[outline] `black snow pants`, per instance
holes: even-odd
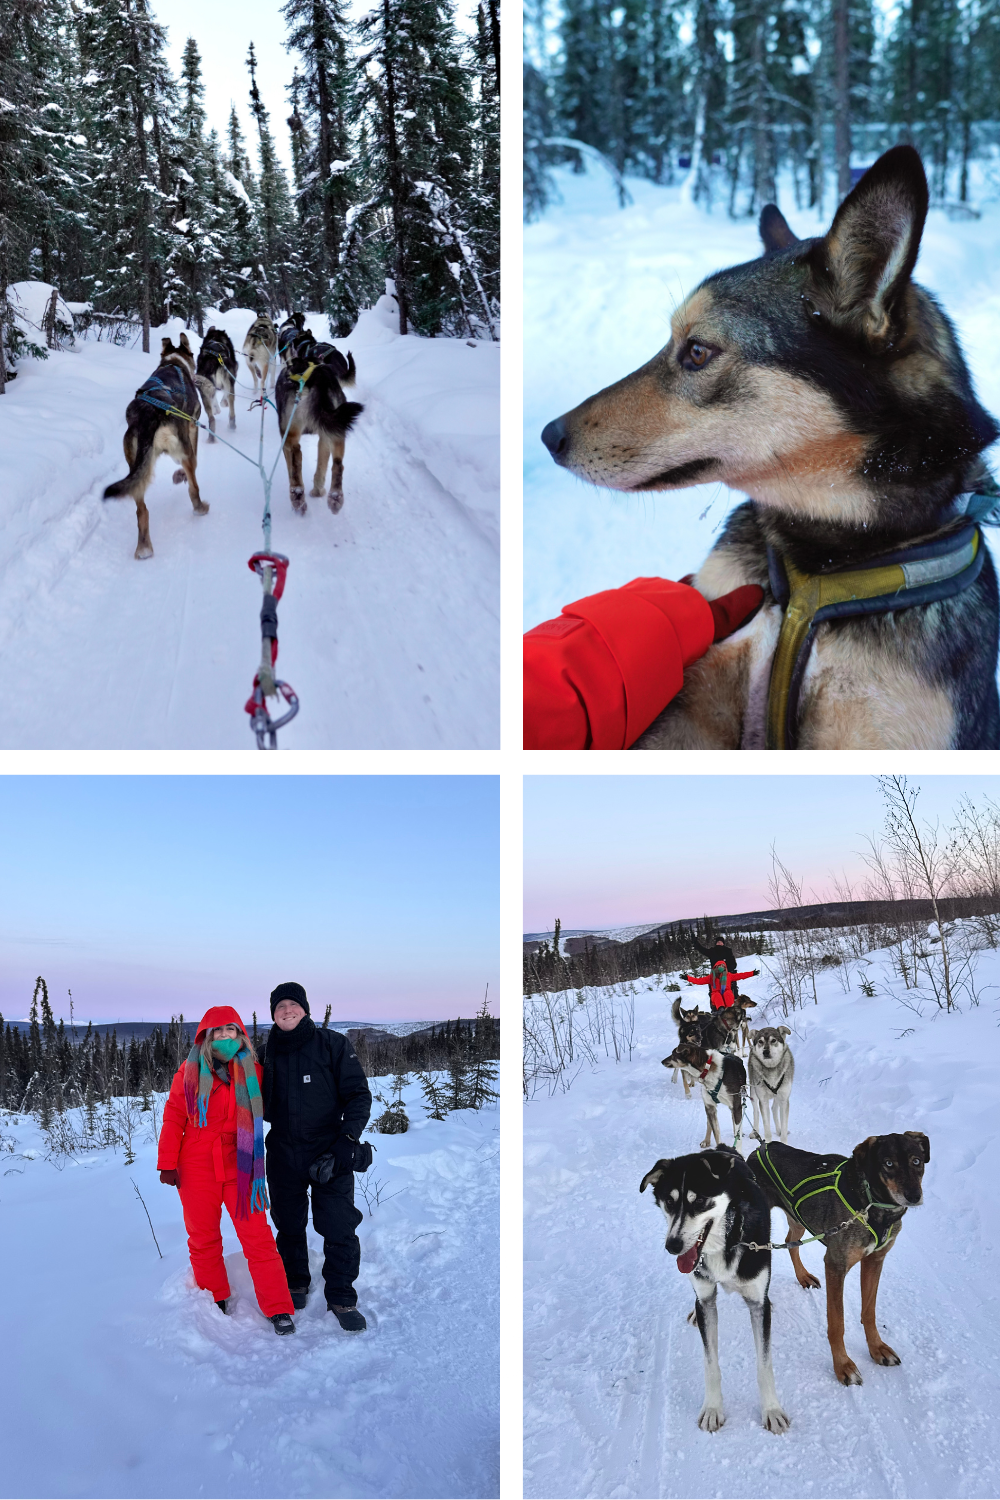
[[[277,1233],[275,1242],[286,1272],[289,1289],[307,1289],[310,1285],[307,1232],[310,1190],[312,1195],[312,1214],[315,1231],[323,1238],[325,1256],[322,1271],[327,1306],[356,1306],[357,1296],[354,1284],[360,1270],[360,1244],[355,1231],[364,1216],[354,1207],[354,1173],[336,1176],[323,1186],[308,1179],[309,1161],[301,1160],[298,1153],[278,1145],[272,1147],[268,1139],[266,1158],[267,1182],[271,1214]]]

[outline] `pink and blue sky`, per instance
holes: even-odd
[[[575,776],[526,777],[524,783],[524,932],[550,931],[557,916],[566,928],[605,928],[769,908],[767,889],[772,841],[785,865],[803,882],[805,900],[837,900],[832,878],[844,875],[856,883],[865,875],[861,857],[866,835],[880,831],[884,810],[875,778],[866,775],[652,776]],[[947,821],[962,796],[1000,801],[1000,776],[910,776],[921,789],[917,812],[927,819]]]
[[[77,1021],[158,1020],[179,1012],[198,1018],[210,1004],[233,1004],[249,1024],[251,1012],[268,1021],[268,993],[280,982],[292,978],[305,985],[314,1017],[331,1004],[333,1020],[439,1019],[475,1013],[489,981],[491,998],[498,994],[498,782],[496,777],[432,776],[7,777],[0,782],[5,847],[0,872],[0,1013],[12,1020],[27,1016],[36,975],[45,976],[56,1016],[69,1020],[69,989]]]

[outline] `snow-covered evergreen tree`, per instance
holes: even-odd
[[[297,237],[295,219],[287,180],[278,158],[269,122],[269,117],[256,83],[256,55],[251,41],[247,59],[251,80],[250,99],[258,136],[259,172],[255,210],[257,236],[260,244],[264,290],[272,315],[295,310],[299,302],[299,257],[296,250]]]

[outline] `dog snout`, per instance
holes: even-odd
[[[679,1236],[675,1235],[668,1235],[665,1244],[666,1251],[672,1255],[679,1255],[683,1253],[684,1249],[683,1239]]]
[[[560,417],[548,423],[544,428],[541,435],[541,440],[557,463],[563,462],[569,443],[569,437],[564,420]]]

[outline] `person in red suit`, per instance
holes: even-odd
[[[755,585],[745,585],[711,602],[687,583],[655,578],[639,578],[618,589],[607,590],[565,606],[558,619],[543,622],[524,635],[524,749],[626,749],[632,745],[683,687],[684,669],[703,655],[712,643],[723,639],[751,619],[763,601],[763,590]]]
[[[262,1070],[238,1012],[229,1006],[210,1007],[200,1023],[190,1055],[175,1074],[164,1110],[157,1160],[161,1182],[179,1190],[195,1283],[210,1292],[223,1314],[229,1311],[230,1286],[223,1257],[221,1214],[225,1205],[245,1254],[260,1310],[280,1335],[294,1332],[293,1306],[284,1269],[267,1217],[263,1129]]]
[[[733,981],[747,979],[760,974],[759,970],[747,971],[743,973],[730,973],[724,958],[720,958],[713,963],[710,975],[705,977],[697,977],[686,974],[679,975],[689,984],[709,986],[709,998],[713,1009],[730,1008],[738,998],[734,993]]]

